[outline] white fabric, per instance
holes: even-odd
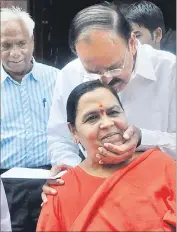
[[[4,232],[6,231],[10,232],[12,231],[11,226],[10,216],[7,200],[3,184],[1,178],[0,180],[1,196],[1,212],[0,216],[1,224],[0,231]]]
[[[139,148],[139,150],[146,150],[158,146],[163,151],[171,155],[176,160],[176,56],[167,52],[153,49],[150,45],[138,45],[137,57],[134,71],[131,80],[124,90],[119,94],[129,123],[141,128],[142,132],[142,144]],[[78,156],[78,146],[73,141],[67,127],[66,118],[66,107],[67,99],[70,93],[76,86],[85,81],[89,80],[89,77],[78,58],[65,66],[59,74],[55,89],[48,126],[48,140],[49,154],[53,164],[63,163],[74,166],[80,162],[80,158]]]

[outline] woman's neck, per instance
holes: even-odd
[[[98,161],[93,160],[89,159],[90,156],[88,155],[86,159],[79,165],[84,171],[93,176],[101,177],[103,178],[107,178],[113,174],[113,173],[117,171],[121,168],[127,166],[133,160],[143,152],[135,152],[134,156],[130,159],[121,163],[117,164],[99,164]]]

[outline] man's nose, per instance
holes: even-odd
[[[14,45],[11,50],[10,53],[11,56],[14,57],[18,57],[20,54],[20,49],[15,45]]]
[[[110,118],[106,116],[104,118],[103,116],[100,126],[101,129],[105,129],[113,126],[114,125],[114,121]]]
[[[102,76],[101,74],[101,82],[104,83],[109,84],[112,80],[113,79],[112,75],[107,75],[103,74]]]

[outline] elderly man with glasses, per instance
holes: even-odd
[[[124,144],[117,146],[110,144],[105,144],[98,149],[96,156],[101,165],[105,163],[118,163],[130,158],[134,148],[141,151],[156,147],[175,158],[176,148],[175,136],[176,128],[176,94],[176,84],[176,58],[173,54],[163,51],[156,50],[148,45],[142,45],[137,42],[135,35],[131,33],[131,26],[114,4],[104,3],[88,7],[80,11],[73,20],[70,28],[69,41],[71,50],[79,57],[65,66],[61,71],[56,85],[55,90],[48,127],[48,136],[49,152],[53,165],[59,165],[55,170],[61,170],[62,164],[74,166],[80,162],[79,152],[79,148],[71,139],[67,126],[65,109],[68,96],[75,86],[85,81],[98,79],[111,85],[117,90],[123,104],[128,121],[135,126],[129,126],[124,134]],[[45,194],[52,194],[51,187],[44,185],[43,202],[47,201]],[[124,128],[124,125],[120,125]]]

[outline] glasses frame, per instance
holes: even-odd
[[[122,71],[124,70],[127,58],[128,47],[127,45],[126,50],[124,55],[124,59],[122,67],[123,68],[113,69],[109,71],[104,72],[103,74],[89,73],[87,71],[86,75],[84,75],[87,79],[91,80],[95,80],[102,79],[103,76],[107,78],[111,78],[112,80],[113,76],[113,73],[117,72],[118,74],[115,76],[119,76]]]
[[[127,53],[128,49],[127,47],[124,55],[124,59],[122,67],[123,68],[113,69],[109,71],[103,72],[105,73],[99,76],[103,76],[108,77],[108,78],[113,76],[113,74],[111,74],[117,72],[118,74],[118,71],[120,76],[120,73],[124,70],[127,58]]]

